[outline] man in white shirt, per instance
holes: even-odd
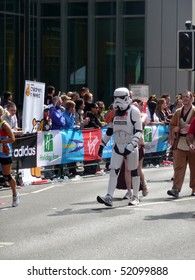
[[[10,126],[13,132],[14,130],[14,132],[18,131],[18,122],[16,114],[16,106],[14,102],[9,102],[6,109],[9,112],[3,116],[3,120],[5,120]]]

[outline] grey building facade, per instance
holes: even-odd
[[[193,21],[194,0],[146,0],[146,5],[145,14],[146,18],[145,39],[145,77],[144,75],[145,82],[151,86],[151,91],[159,96],[162,93],[170,93],[172,97],[176,94],[185,90],[188,89],[194,90],[193,79],[194,72],[182,71],[177,71],[177,34],[178,30],[186,30],[185,23],[188,20]],[[190,88],[189,87],[189,74],[191,79]]]

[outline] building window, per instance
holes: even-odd
[[[116,28],[115,23],[115,19],[105,18],[100,19],[96,19],[96,60],[95,67],[96,71],[95,76],[97,80],[97,91],[98,99],[105,101],[106,106],[109,106],[112,101],[113,97],[113,93],[115,85],[115,71],[116,45],[115,30]]]
[[[42,19],[42,50],[41,54],[42,62],[41,64],[43,68],[41,72],[41,81],[44,81],[47,85],[49,84],[53,85],[57,88],[59,88],[60,80],[59,82],[60,72],[60,62],[61,64],[60,57],[60,20],[56,19],[53,19],[49,18],[51,19]]]
[[[126,85],[138,83],[143,83],[144,81],[143,71],[144,67],[144,18],[125,18],[124,21],[124,30],[123,57],[123,62],[125,74],[125,83]]]
[[[126,15],[144,15],[145,13],[145,1],[131,1],[127,2],[124,2],[123,9],[123,14]]]
[[[80,90],[81,86],[86,85],[87,83],[87,54],[88,46],[87,19],[69,19],[68,24],[68,67],[67,72],[68,70],[68,79],[67,83],[68,85],[68,89],[72,91],[76,90]]]
[[[71,16],[87,16],[88,14],[88,3],[85,3],[79,2],[77,3],[69,3],[68,6],[68,15]]]
[[[109,2],[103,1],[105,2],[97,2],[95,7],[96,13],[95,11],[96,16],[109,15],[116,15],[116,2]]]
[[[54,17],[58,16],[59,18],[60,14],[60,3],[44,3],[42,4],[41,5],[41,16],[44,17]]]

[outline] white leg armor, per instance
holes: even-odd
[[[139,204],[139,194],[140,180],[140,176],[134,176],[136,177],[132,177],[132,182],[133,192],[133,196],[130,200],[129,204],[127,205],[134,206],[135,206]]]
[[[136,177],[132,177],[132,182],[133,192],[133,196],[137,197],[139,200],[139,195],[140,181],[140,176],[134,176]]]
[[[119,155],[113,150],[110,164],[110,173],[108,187],[107,193],[113,197],[114,191],[116,187],[117,183],[118,174],[117,173],[117,169],[118,171],[118,172],[122,165],[123,161],[123,156]]]
[[[111,169],[110,172],[109,182],[108,185],[108,189],[107,193],[111,196],[113,197],[113,196],[117,183],[118,174],[115,173],[117,172],[113,169]]]

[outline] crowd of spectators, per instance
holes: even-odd
[[[93,95],[88,88],[82,88],[80,93],[76,92],[70,92],[64,93],[64,92],[57,94],[54,86],[48,86],[46,90],[45,103],[44,113],[48,108],[49,112],[49,116],[51,123],[51,130],[58,129],[56,130],[66,129],[70,129],[77,128],[75,129],[95,128],[99,128],[105,126],[106,122],[104,118],[104,114],[105,106],[103,101],[99,101],[95,102],[93,100]]]
[[[85,87],[81,88],[80,93],[76,92],[59,92],[58,95],[55,91],[55,87],[50,85],[46,89],[45,103],[44,112],[44,119],[47,126],[43,125],[41,130],[44,131],[45,130],[80,129],[101,128],[107,124],[104,118],[105,105],[103,101],[94,102],[93,98],[93,94]],[[60,171],[59,176],[63,179],[64,175],[73,176],[77,175],[76,167],[80,163],[71,163],[66,165],[69,171],[64,172],[62,167],[57,166]],[[99,161],[93,161],[90,167],[85,166],[84,172],[94,173],[100,169]]]

